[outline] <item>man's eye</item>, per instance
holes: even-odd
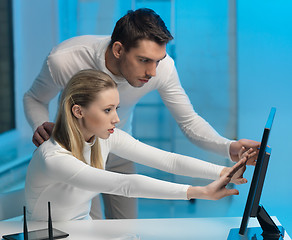
[[[140,59],[141,62],[146,63],[150,61],[147,59]]]

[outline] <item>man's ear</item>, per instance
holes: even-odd
[[[81,119],[83,116],[83,114],[81,106],[75,104],[74,106],[73,104],[72,111],[73,114],[76,118]]]
[[[124,47],[122,43],[118,41],[117,41],[113,43],[112,50],[114,56],[118,59],[119,59],[124,50]]]

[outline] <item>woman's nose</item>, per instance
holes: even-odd
[[[115,124],[119,122],[120,122],[120,120],[116,111],[114,118],[113,119],[113,123]]]

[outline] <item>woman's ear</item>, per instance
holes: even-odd
[[[74,106],[73,104],[72,111],[73,114],[76,118],[81,119],[83,116],[83,114],[81,106],[75,104]]]
[[[118,59],[119,59],[124,50],[124,47],[122,43],[118,41],[117,41],[113,43],[112,50],[114,56]]]

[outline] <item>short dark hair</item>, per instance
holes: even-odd
[[[145,39],[153,41],[160,45],[167,44],[173,37],[166,27],[164,22],[158,14],[151,9],[145,8],[141,8],[135,11],[130,10],[127,14],[118,20],[112,33],[110,47],[112,47],[114,42],[118,41],[122,43],[127,52],[130,48],[137,47],[138,43],[138,40]]]

